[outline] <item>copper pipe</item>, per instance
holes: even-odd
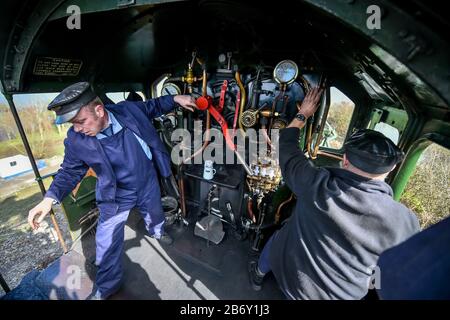
[[[286,112],[287,105],[289,101],[289,96],[287,95],[286,94],[283,98],[283,104],[281,112],[283,114],[287,113]]]
[[[249,197],[248,200],[247,205],[247,209],[249,216],[253,223],[256,223],[256,219],[252,208],[253,202],[252,198]]]
[[[295,194],[291,193],[291,196],[286,200],[279,205],[275,216],[275,223],[278,224],[280,217],[281,208],[286,204],[290,202],[291,200],[292,202],[293,196]]]
[[[206,97],[207,93],[207,79],[206,66],[203,66],[202,84],[202,96]]]
[[[56,232],[59,240],[63,249],[64,253],[67,253],[68,251],[68,250],[61,232],[55,215],[52,208],[52,210],[50,212],[50,216]]]

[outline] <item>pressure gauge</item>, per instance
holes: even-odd
[[[298,67],[296,63],[294,61],[290,60],[283,60],[276,65],[273,75],[275,80],[276,81],[281,84],[289,84],[291,83],[297,78],[298,74]]]
[[[172,95],[177,95],[181,94],[181,90],[176,84],[169,82],[168,82],[164,84],[161,90],[161,96]]]

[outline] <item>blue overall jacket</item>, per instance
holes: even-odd
[[[90,166],[97,175],[96,195],[97,205],[101,211],[117,210],[118,206],[115,202],[116,188],[116,178],[112,167],[97,138],[78,133],[71,127],[64,142],[65,148],[65,153],[63,162],[45,196],[61,202],[75,187],[85,175]],[[124,101],[117,104],[105,105],[106,109],[113,113],[122,126],[128,128],[148,144],[152,155],[152,160],[161,176],[166,177],[171,176],[170,163],[170,156],[152,123],[152,119],[171,111],[174,107],[173,96],[165,96],[160,98],[149,100],[145,102],[138,102]]]

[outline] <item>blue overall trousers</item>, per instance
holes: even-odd
[[[96,235],[96,264],[98,268],[96,279],[96,287],[102,298],[106,298],[117,291],[120,287],[123,274],[121,259],[124,241],[124,227],[131,209],[136,206],[142,215],[149,235],[159,238],[163,234],[164,215],[161,202],[160,190],[156,171],[151,160],[147,157],[132,131],[124,127],[114,135],[99,140],[113,168],[117,181],[116,203],[120,206],[116,212],[100,212]]]

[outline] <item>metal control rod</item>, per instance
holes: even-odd
[[[248,175],[253,175],[253,172],[239,153],[229,133],[228,126],[225,120],[218,110],[213,106],[212,102],[212,98],[209,96],[204,97],[202,96],[196,100],[196,104],[199,110],[206,110],[210,112],[210,113],[216,120],[222,128],[222,132],[225,138],[227,146],[234,152],[236,156],[238,161],[242,164]]]

